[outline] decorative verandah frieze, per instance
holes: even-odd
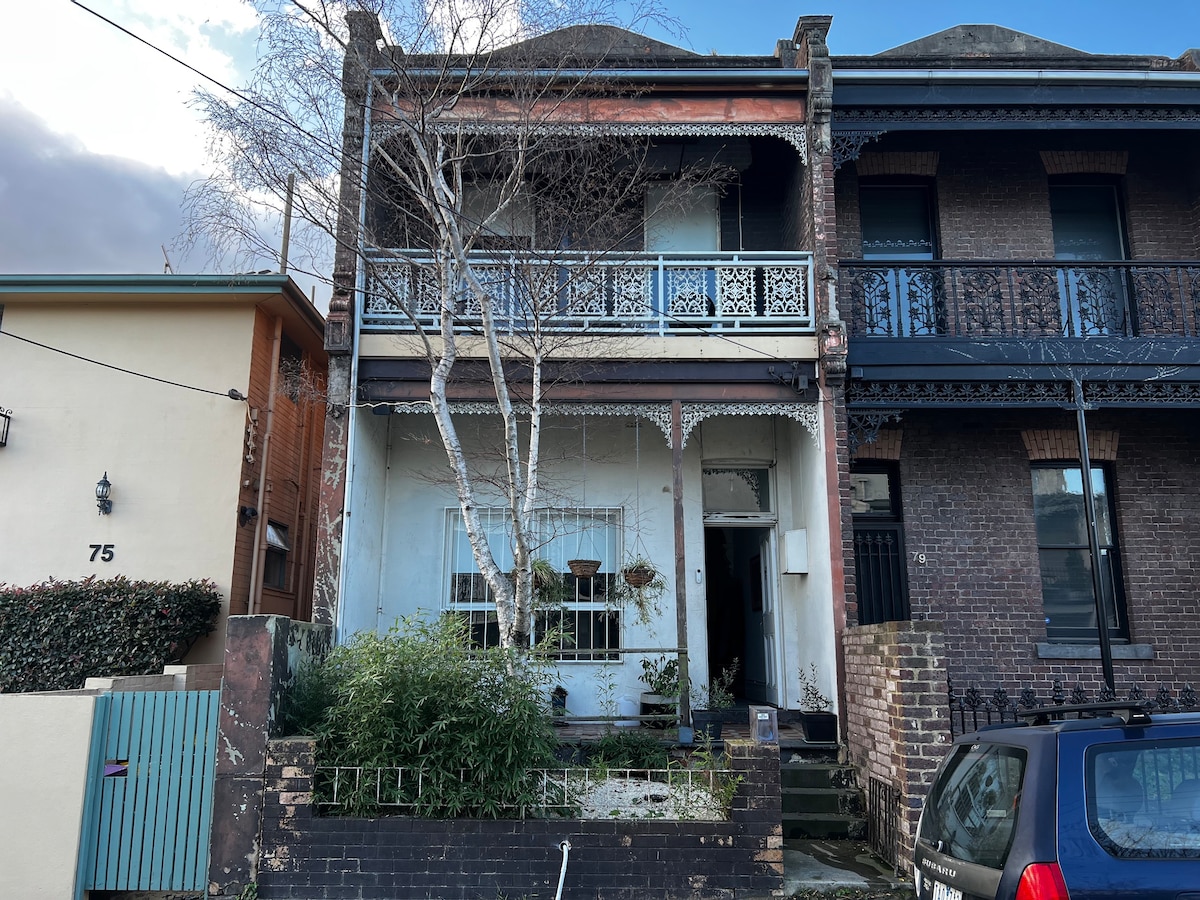
[[[819,415],[816,402],[683,402],[682,407],[682,447],[686,446],[691,431],[704,420],[716,416],[780,416],[799,422],[815,440],[819,432]],[[673,449],[671,434],[671,403],[545,403],[542,407],[542,415],[578,416],[606,416],[635,417],[649,421],[662,431],[668,448]],[[499,408],[497,402],[463,401],[450,401],[451,414],[464,415],[499,415]],[[433,409],[427,400],[393,404],[393,413],[430,413]]]
[[[535,126],[503,122],[468,122],[460,120],[449,120],[434,124],[434,129],[449,132],[465,131],[477,135],[494,135],[501,136],[514,133],[518,129],[542,131],[546,134],[582,137],[654,137],[667,138],[774,137],[786,141],[796,150],[802,163],[807,160],[807,146],[806,127],[803,122],[785,123],[755,122],[546,122]],[[399,123],[383,121],[372,125],[372,146],[379,145],[402,131],[404,126]]]

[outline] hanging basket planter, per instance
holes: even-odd
[[[601,564],[601,560],[574,559],[567,562],[568,567],[574,577],[581,578],[588,578],[592,577],[599,571]]]
[[[624,579],[629,586],[636,589],[640,589],[650,584],[656,578],[656,572],[652,567],[644,565],[633,565],[623,568],[622,573]]]

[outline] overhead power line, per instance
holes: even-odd
[[[167,385],[215,396],[226,397],[239,401],[243,401],[247,398],[234,388],[225,392],[213,390],[185,384],[154,376],[93,359],[58,348],[0,329],[0,334],[7,337],[84,362]]]

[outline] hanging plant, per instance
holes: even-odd
[[[646,623],[662,613],[660,601],[667,591],[668,585],[665,579],[656,566],[643,557],[635,555],[621,569],[621,579],[614,582],[609,600],[615,605],[637,609],[637,622]]]
[[[567,565],[572,574],[578,578],[589,578],[595,576],[599,570],[601,565],[601,561],[592,559],[574,559],[568,560]]]
[[[637,561],[622,568],[622,575],[626,583],[632,588],[641,589],[652,583],[657,576],[656,570],[649,564],[643,561]]]

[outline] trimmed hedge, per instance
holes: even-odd
[[[221,595],[212,581],[196,580],[183,583],[132,581],[122,576],[108,580],[52,581],[23,588],[0,585],[0,692],[24,692],[79,689],[89,676],[158,674],[164,665],[180,660],[196,639],[213,631],[221,606]]]

